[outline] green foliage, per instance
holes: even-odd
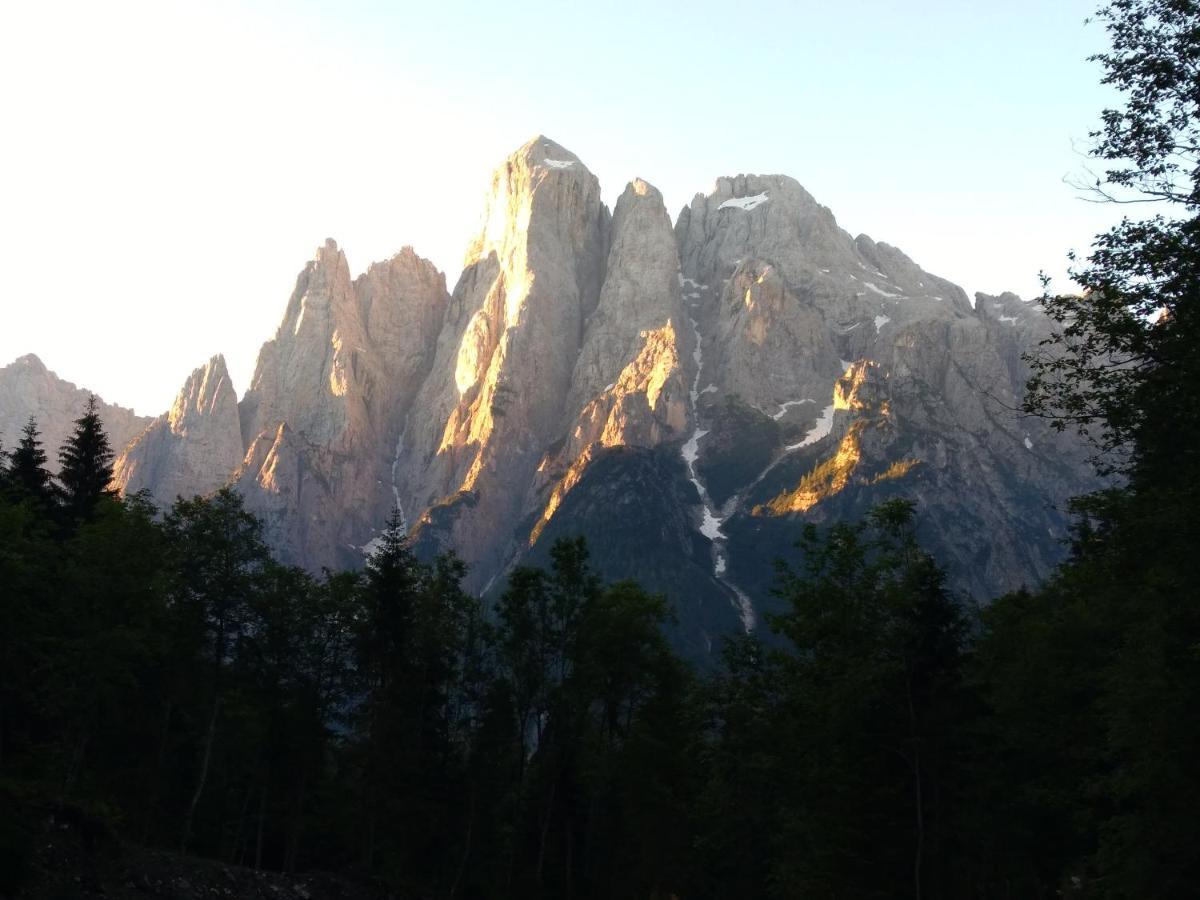
[[[381,878],[399,895],[430,897],[1193,897],[1200,873],[1194,822],[1200,803],[1200,634],[1198,314],[1200,5],[1188,0],[1118,0],[1100,10],[1114,47],[1097,58],[1127,105],[1106,113],[1096,139],[1109,187],[1169,203],[1175,215],[1124,223],[1100,238],[1079,276],[1088,293],[1044,300],[1061,328],[1034,363],[1028,410],[1090,431],[1125,481],[1080,501],[1071,557],[1046,587],[997,599],[976,624],[913,537],[914,508],[896,500],[863,521],[804,531],[795,565],[779,570],[778,650],[745,635],[727,641],[718,670],[699,680],[666,644],[667,603],[633,583],[605,584],[595,576],[581,538],[555,543],[549,569],[515,568],[494,610],[463,591],[464,566],[453,557],[416,559],[395,514],[362,572],[310,574],[271,560],[259,524],[232,489],[179,501],[161,517],[144,498],[108,494],[112,457],[92,400],[62,452],[61,493],[48,474],[34,421],[0,466],[0,892],[15,890],[36,843],[39,808],[88,808],[129,839],[264,869],[347,868]]]
[[[1019,791],[1002,791],[1018,809],[1033,810],[1023,834],[1009,835],[1050,888],[1067,886],[1097,897],[1190,897],[1200,871],[1200,854],[1190,836],[1200,791],[1194,764],[1200,745],[1193,709],[1200,690],[1200,565],[1195,554],[1200,475],[1195,448],[1200,442],[1200,155],[1200,99],[1195,71],[1200,58],[1200,6],[1189,0],[1119,0],[1098,11],[1112,39],[1112,50],[1096,57],[1125,105],[1104,112],[1093,155],[1107,165],[1095,188],[1103,199],[1164,203],[1164,213],[1141,221],[1126,221],[1096,239],[1092,253],[1074,276],[1088,290],[1081,296],[1043,300],[1061,328],[1035,362],[1026,409],[1091,433],[1102,450],[1117,451],[1103,463],[1124,475],[1120,485],[1077,502],[1079,520],[1071,558],[1048,587],[1034,595],[1003,598],[990,611],[981,650],[980,681],[985,685],[1000,761],[1017,766],[1026,779]]]
[[[67,511],[76,518],[89,515],[99,499],[107,494],[113,473],[113,453],[98,413],[96,396],[89,395],[83,415],[75,423],[75,429],[59,452],[60,470],[58,479],[62,486],[62,495]]]
[[[1106,459],[1109,466],[1124,466],[1163,449],[1153,437],[1157,430],[1169,427],[1178,439],[1196,435],[1200,418],[1192,398],[1200,375],[1195,291],[1200,264],[1200,101],[1195,72],[1200,56],[1200,7],[1187,0],[1121,0],[1103,6],[1096,15],[1109,31],[1113,49],[1092,58],[1104,67],[1104,81],[1125,97],[1124,107],[1104,110],[1091,155],[1107,166],[1093,186],[1099,200],[1164,203],[1167,212],[1142,220],[1127,219],[1096,238],[1090,256],[1070,274],[1085,289],[1081,295],[1045,296],[1041,301],[1060,328],[1034,357],[1026,405],[1029,412],[1051,418],[1059,428],[1074,427],[1091,434],[1102,451],[1124,451]]]
[[[943,572],[917,547],[912,531],[912,507],[895,500],[875,510],[867,523],[835,525],[824,535],[809,527],[801,543],[803,567],[799,574],[783,569],[780,592],[790,608],[771,623],[793,646],[771,660],[773,741],[790,747],[788,762],[768,778],[770,789],[787,797],[775,810],[775,839],[782,850],[773,858],[768,887],[773,896],[819,895],[894,896],[899,884],[911,884],[910,896],[953,896],[954,879],[962,876],[963,848],[956,844],[966,763],[964,726],[970,710],[963,681],[967,624],[961,604],[945,590]],[[741,665],[761,666],[743,649]]]
[[[22,436],[15,450],[7,453],[7,464],[4,481],[4,486],[11,497],[16,500],[26,499],[36,503],[49,504],[55,500],[55,489],[49,473],[45,467],[47,461],[35,420],[31,418],[22,431]]]

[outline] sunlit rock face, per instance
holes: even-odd
[[[0,443],[6,451],[15,448],[30,417],[36,420],[44,450],[47,455],[47,468],[54,473],[59,469],[58,450],[73,431],[75,421],[82,415],[90,392],[60,378],[47,368],[37,356],[28,353],[0,369]],[[133,410],[100,401],[98,406],[99,414],[114,450],[118,452],[150,423],[151,418],[136,415]]]
[[[396,483],[400,432],[419,388],[427,376],[449,299],[442,274],[408,248],[352,280],[346,257],[333,241],[326,241],[299,276],[276,336],[262,347],[251,386],[239,406],[245,457],[235,480],[250,509],[267,518],[267,538],[286,560],[311,567],[361,565],[363,547],[376,534],[399,499]]]
[[[229,377],[223,356],[217,355],[191,373],[168,412],[157,418],[119,454],[114,465],[114,486],[124,493],[147,491],[160,508],[170,507],[177,496],[188,497],[207,494],[223,486],[242,462],[243,450],[236,394]]]
[[[536,519],[527,542],[533,544],[601,449],[622,446],[650,448],[682,439],[690,420],[686,372],[684,368],[688,335],[679,291],[678,260],[670,223],[659,191],[640,179],[630,183],[615,206],[605,278],[596,309],[586,322],[584,340],[575,362],[562,425],[565,434],[540,461],[525,512]]]
[[[427,546],[458,550],[474,568],[473,582],[495,573],[512,553],[525,496],[547,444],[561,435],[573,373],[587,322],[596,309],[603,280],[610,219],[596,179],[575,155],[544,137],[536,137],[510,156],[495,172],[480,232],[468,250],[464,271],[454,291],[430,375],[420,393],[404,433],[400,491],[410,509],[440,508],[443,515],[424,518],[418,526]]]
[[[919,535],[961,592],[983,599],[1045,576],[1062,555],[1067,498],[1095,488],[1081,443],[1016,414],[1028,372],[1022,357],[1050,332],[1046,316],[1012,294],[967,296],[960,288],[921,269],[897,248],[849,233],[793,179],[778,175],[719,178],[711,194],[696,196],[672,225],[658,190],[639,178],[628,183],[609,216],[597,180],[575,154],[539,135],[512,154],[494,173],[480,226],[451,295],[442,274],[408,248],[353,279],[346,256],[329,240],[300,273],[277,334],[262,347],[252,382],[236,411],[223,365],[216,358],[189,379],[174,407],[127,449],[117,467],[125,490],[147,487],[162,501],[231,481],[265,523],[267,539],[281,559],[310,568],[357,566],[395,505],[402,507],[419,554],[455,550],[470,566],[467,586],[494,597],[514,564],[544,563],[555,538],[584,534],[604,578],[633,578],[666,595],[676,615],[671,638],[694,657],[711,653],[724,633],[761,626],[771,608],[775,558],[792,558],[801,523],[858,519],[890,496],[915,500]],[[27,357],[0,371],[0,427],[9,446],[31,411],[38,413],[53,448],[69,429],[85,397]],[[135,437],[148,421],[108,406],[101,411],[118,447]]]

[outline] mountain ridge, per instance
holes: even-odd
[[[577,155],[540,134],[517,149],[494,171],[480,226],[451,292],[442,273],[408,247],[352,279],[344,251],[328,239],[300,273],[277,332],[261,349],[253,378],[239,401],[213,360],[191,375],[172,411],[154,421],[120,458],[121,488],[148,487],[158,502],[232,483],[265,523],[267,539],[284,560],[311,568],[356,566],[392,508],[399,506],[423,555],[453,549],[470,565],[469,587],[489,591],[513,565],[539,557],[552,536],[575,532],[596,537],[604,577],[636,575],[650,587],[675,594],[677,640],[699,653],[712,645],[713,631],[754,626],[771,604],[760,571],[772,571],[771,554],[787,553],[798,522],[859,514],[879,499],[899,493],[917,498],[926,512],[924,533],[964,593],[991,596],[1049,574],[1067,527],[1065,501],[1094,485],[1084,450],[1073,439],[1014,416],[1026,376],[1021,354],[1050,332],[1044,313],[1011,294],[975,296],[924,270],[893,245],[850,234],[796,180],[784,175],[722,177],[670,219],[658,189],[639,177],[629,182],[610,213],[597,180]],[[604,540],[613,502],[627,507],[645,551]],[[219,403],[188,402],[211,377],[225,386]],[[987,554],[962,536],[964,524],[993,535]],[[0,413],[8,395],[0,376]]]

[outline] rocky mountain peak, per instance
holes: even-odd
[[[147,491],[160,507],[167,507],[179,496],[188,497],[212,492],[225,484],[242,461],[243,447],[236,396],[222,355],[217,354],[191,373],[178,393],[169,411],[158,417],[119,454],[114,463],[113,485],[124,493]]]
[[[579,157],[558,143],[542,134],[538,134],[532,137],[524,144],[510,155],[509,161],[520,159],[530,168],[538,166],[554,170],[572,169],[576,166],[586,171]]]
[[[974,310],[980,319],[1015,328],[1048,328],[1049,322],[1043,310],[1038,304],[1025,301],[1009,291],[995,296],[976,292]]]
[[[148,488],[163,502],[233,480],[282,560],[315,568],[356,566],[395,506],[406,515],[418,553],[454,549],[469,563],[469,588],[486,591],[516,563],[543,561],[555,536],[586,534],[605,578],[635,577],[670,596],[680,614],[679,634],[696,653],[707,653],[724,630],[753,627],[770,608],[772,559],[790,553],[799,522],[859,518],[881,498],[903,494],[919,501],[928,547],[951,567],[955,586],[984,597],[1015,586],[1014,579],[1048,571],[1060,551],[1063,499],[1090,489],[1085,466],[1066,438],[1012,416],[1028,371],[1022,356],[1045,333],[1045,316],[1013,295],[977,295],[974,307],[959,287],[922,269],[897,247],[840,229],[831,211],[788,176],[744,174],[719,178],[709,194],[698,194],[672,224],[659,191],[643,178],[630,180],[609,215],[597,179],[578,156],[542,134],[513,151],[493,172],[480,225],[451,294],[444,275],[408,246],[352,279],[346,255],[332,239],[321,244],[299,274],[275,336],[263,345],[249,390],[238,405],[223,360],[216,356],[190,375],[172,407],[123,452],[118,468],[125,489]],[[53,376],[28,356],[0,371],[0,394],[57,395]],[[0,426],[19,429],[28,413],[10,403]],[[995,534],[985,554],[966,536]],[[61,416],[64,431],[79,413],[73,399]]]
[[[167,414],[169,426],[173,432],[184,433],[192,422],[211,415],[222,405],[236,410],[236,393],[232,385],[223,355],[217,353],[203,365],[192,372],[181,389]]]
[[[27,370],[30,372],[38,374],[44,374],[49,371],[39,357],[35,354],[30,353],[20,356],[10,364],[10,368]]]

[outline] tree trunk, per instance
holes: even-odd
[[[292,820],[285,852],[284,871],[290,874],[295,872],[297,865],[304,821],[304,809],[306,793],[307,775],[302,773],[292,811]]]
[[[181,843],[181,852],[186,852],[196,809],[202,796],[206,783],[214,741],[220,705],[220,697],[214,698],[207,731],[201,769],[196,788],[188,807],[183,825],[183,831]]]
[[[88,742],[90,738],[90,725],[81,732],[73,750],[64,779],[62,790],[62,797],[64,801],[69,796],[82,764]]]
[[[473,829],[476,805],[475,793],[473,789],[470,796],[467,828],[463,853],[448,895],[448,900],[454,900],[466,868],[472,848]]]
[[[545,854],[549,828],[552,815],[557,785],[557,776],[552,780],[550,791],[541,825],[538,854],[536,866],[536,877],[539,893],[541,893],[544,885],[543,881]]]
[[[262,866],[262,851],[265,815],[265,811],[267,788],[264,784],[260,791],[256,836],[254,866],[254,870],[260,870]]]
[[[142,846],[147,843],[157,807],[161,783],[162,772],[169,736],[170,723],[173,711],[173,705],[172,701],[167,701],[164,706],[163,720],[154,769],[149,788],[140,839]]]
[[[255,791],[255,784],[251,781],[245,789],[243,801],[238,814],[236,828],[228,855],[228,862],[237,865],[243,865],[246,857],[244,835],[245,825],[251,800]]]
[[[906,675],[906,690],[910,723],[910,741],[912,745],[912,764],[914,779],[915,820],[917,837],[913,871],[915,898],[921,900],[922,894],[922,862],[924,846],[924,817],[920,746],[911,683],[911,677]]]
[[[573,841],[572,824],[569,814],[565,821],[565,900],[572,900],[573,896],[573,850],[574,846]]]

